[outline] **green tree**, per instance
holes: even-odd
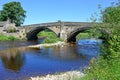
[[[26,12],[22,7],[20,2],[18,2],[12,1],[14,2],[10,2],[3,5],[3,10],[0,10],[0,21],[6,21],[8,18],[12,21],[10,22],[14,22],[16,25],[17,26],[21,26],[19,25],[23,24],[24,21],[26,16]]]
[[[113,2],[112,5],[112,6],[105,8],[102,12],[102,18],[103,22],[108,23],[113,23],[117,24],[120,23],[120,3],[116,3],[115,6]]]
[[[120,35],[119,37],[120,31],[120,0],[118,0],[118,3],[112,3],[110,7],[105,8],[102,12],[102,15],[103,23],[109,23],[108,28],[109,26],[108,30],[111,31],[109,33],[111,34],[104,36],[106,39],[106,43],[103,45],[105,45],[104,51],[103,49],[104,53],[103,51],[103,56],[105,59],[109,59],[108,61],[112,60],[111,59],[118,58],[119,55],[120,57]],[[107,46],[109,48],[105,49]]]

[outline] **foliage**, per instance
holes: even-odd
[[[90,69],[87,69],[86,72],[86,77],[83,78],[83,80],[119,80],[120,76],[119,71],[120,73],[119,65],[120,67],[120,35],[119,37],[120,31],[120,25],[116,24],[113,26],[113,22],[110,26],[112,25],[114,28],[112,28],[111,34],[107,35],[105,35],[103,36],[107,39],[106,40],[102,48],[102,52],[101,56],[100,56],[98,61],[93,64],[90,65]]]
[[[98,28],[92,28],[90,29],[80,33],[76,36],[77,40],[82,39],[87,39],[94,38],[96,39],[101,38],[99,39],[103,38],[100,36],[102,36],[101,32]],[[96,27],[96,25],[94,26]],[[98,25],[97,24],[97,26],[98,26]]]
[[[120,31],[120,25],[116,25],[118,24],[114,25],[115,28],[112,28],[112,31],[110,37],[107,37],[106,43],[103,45],[108,48],[106,49],[108,50],[102,50],[104,51],[103,54],[104,52],[103,57],[106,59],[108,59],[108,61],[112,59],[114,59],[119,58],[120,54],[120,35],[119,37]]]
[[[6,21],[8,18],[12,21],[10,22],[14,22],[16,25],[17,26],[21,26],[19,25],[23,24],[24,20],[26,16],[26,12],[22,7],[20,2],[18,2],[12,1],[14,2],[10,2],[3,5],[3,10],[0,10],[0,21]]]
[[[103,22],[108,23],[120,23],[120,3],[116,3],[115,5],[113,4],[109,7],[108,7],[103,10],[101,10],[102,12],[101,11],[102,15],[102,18]]]
[[[90,65],[90,69],[86,69],[86,76],[81,80],[119,80],[120,78],[120,73],[119,75],[120,69],[119,70],[120,62],[120,35],[119,37],[120,33],[120,7],[118,4],[114,6],[112,4],[111,6],[104,9],[102,15],[103,20],[103,24],[99,24],[96,25],[99,27],[95,29],[98,30],[99,30],[101,35],[101,36],[105,38],[105,42],[103,46],[102,47],[102,52],[101,56],[100,56],[98,61],[97,61],[93,64]],[[106,26],[104,25],[105,23],[109,23]],[[105,31],[106,32],[101,32],[101,31]],[[108,28],[104,28],[104,26],[106,27]],[[107,32],[106,34],[104,33]]]
[[[54,43],[59,41],[63,41],[61,39],[57,37],[55,33],[52,32],[47,30],[48,31],[41,31],[39,34],[38,32],[38,36],[42,37],[46,37],[45,41],[42,43]]]
[[[0,41],[6,41],[10,40],[15,41],[13,40],[17,40],[19,39],[12,36],[8,36],[8,37],[2,34],[0,34]]]
[[[90,69],[87,69],[86,72],[86,76],[81,79],[82,80],[119,80],[120,76],[119,71],[120,73],[119,65],[120,67],[120,61],[118,60],[112,60],[111,64],[107,63],[107,61],[101,58],[100,60],[99,58],[99,61],[95,63],[96,64],[90,66]]]

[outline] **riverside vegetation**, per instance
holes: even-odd
[[[0,41],[5,41],[12,40],[10,41],[18,40],[19,40],[19,39],[13,36],[6,36],[2,34],[0,34]]]
[[[43,44],[48,43],[55,43],[59,41],[64,41],[62,39],[58,38],[56,34],[55,33],[48,30],[43,31],[39,32],[37,36],[40,38],[45,37],[45,39],[43,43]]]
[[[64,41],[58,37],[57,36],[55,33],[47,30],[39,32],[37,36],[40,38],[45,38],[44,42],[42,43],[44,44],[51,43],[55,43],[60,41]],[[20,39],[13,36],[5,36],[4,34],[0,34],[0,41],[5,41],[12,40],[10,41],[16,40],[20,40]],[[89,35],[92,35],[88,32],[84,32],[79,34],[78,33],[77,40],[81,39],[90,38],[92,37]]]
[[[98,60],[97,60],[92,64],[90,65],[90,69],[86,69],[86,76],[81,79],[84,80],[120,80],[120,73],[119,75],[120,69],[119,70],[120,64],[120,14],[119,16],[120,12],[120,0],[117,2],[119,3],[113,4],[112,2],[112,5],[104,9],[101,9],[100,7],[101,15],[103,16],[101,16],[103,24],[97,25],[97,28],[95,32],[99,32],[97,33],[102,34],[102,36],[105,40],[105,42],[103,46],[102,47],[102,53]],[[104,26],[107,27],[108,32],[109,30],[108,34],[104,33],[105,32],[101,32],[99,31],[105,29],[103,28]],[[108,23],[106,24],[109,24],[105,26],[104,24]]]
[[[48,30],[46,30],[44,31],[39,32],[37,36],[40,38],[46,37],[45,38],[45,39],[43,43],[43,44],[50,43],[55,43],[60,41],[64,41],[58,37],[57,36],[55,33]],[[91,38],[91,34],[89,29],[88,31],[84,32],[81,33],[77,35],[77,40],[81,39],[90,38]]]
[[[82,80],[119,80],[120,78],[120,73],[119,75],[120,69],[119,70],[120,62],[120,57],[119,59],[120,53],[120,35],[119,37],[120,32],[118,28],[119,26],[120,28],[120,25],[115,25],[113,26],[117,28],[114,29],[113,27],[113,32],[109,35],[105,35],[104,33],[104,36],[106,40],[103,46],[102,47],[102,53],[100,57],[99,55],[99,59],[95,61],[90,65],[90,69],[86,69],[85,74],[86,72],[86,74],[85,78],[84,76]],[[112,26],[114,25],[110,25],[108,26]]]

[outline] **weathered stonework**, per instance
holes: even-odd
[[[10,30],[11,28],[15,28],[17,31],[14,36],[21,38],[26,38],[28,40],[34,40],[38,39],[37,36],[37,34],[41,31],[46,30],[44,29],[48,29],[52,31],[60,38],[61,38],[67,42],[75,42],[76,40],[76,35],[81,32],[87,29],[91,28],[90,25],[92,23],[84,22],[59,22],[61,23],[57,22],[45,23],[37,24],[27,25],[15,27],[15,24],[11,23],[8,22],[10,21],[6,22],[3,27],[0,27],[1,31],[0,29],[0,33],[5,33],[5,31],[9,26]],[[8,32],[7,36],[9,34]],[[1,25],[2,25],[4,24],[0,24]]]

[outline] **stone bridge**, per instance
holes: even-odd
[[[90,23],[84,22],[54,22],[52,23],[45,23],[39,24],[27,25],[19,27],[18,26],[18,30],[22,33],[26,35],[23,37],[26,37],[28,41],[29,40],[37,40],[38,39],[37,34],[41,31],[46,30],[44,29],[48,29],[55,33],[58,37],[66,41],[67,42],[75,42],[76,40],[77,33],[78,35],[79,33],[84,31],[90,28],[91,28],[90,25]]]
[[[19,32],[15,33],[18,35],[16,35],[17,37],[26,38],[28,40],[36,40],[38,39],[37,34],[41,31],[46,30],[44,29],[48,29],[55,33],[58,37],[66,41],[67,42],[75,42],[76,40],[77,33],[78,35],[79,33],[91,28],[91,23],[87,22],[50,22],[52,23],[48,23],[34,24],[21,26],[17,27],[17,31]]]

